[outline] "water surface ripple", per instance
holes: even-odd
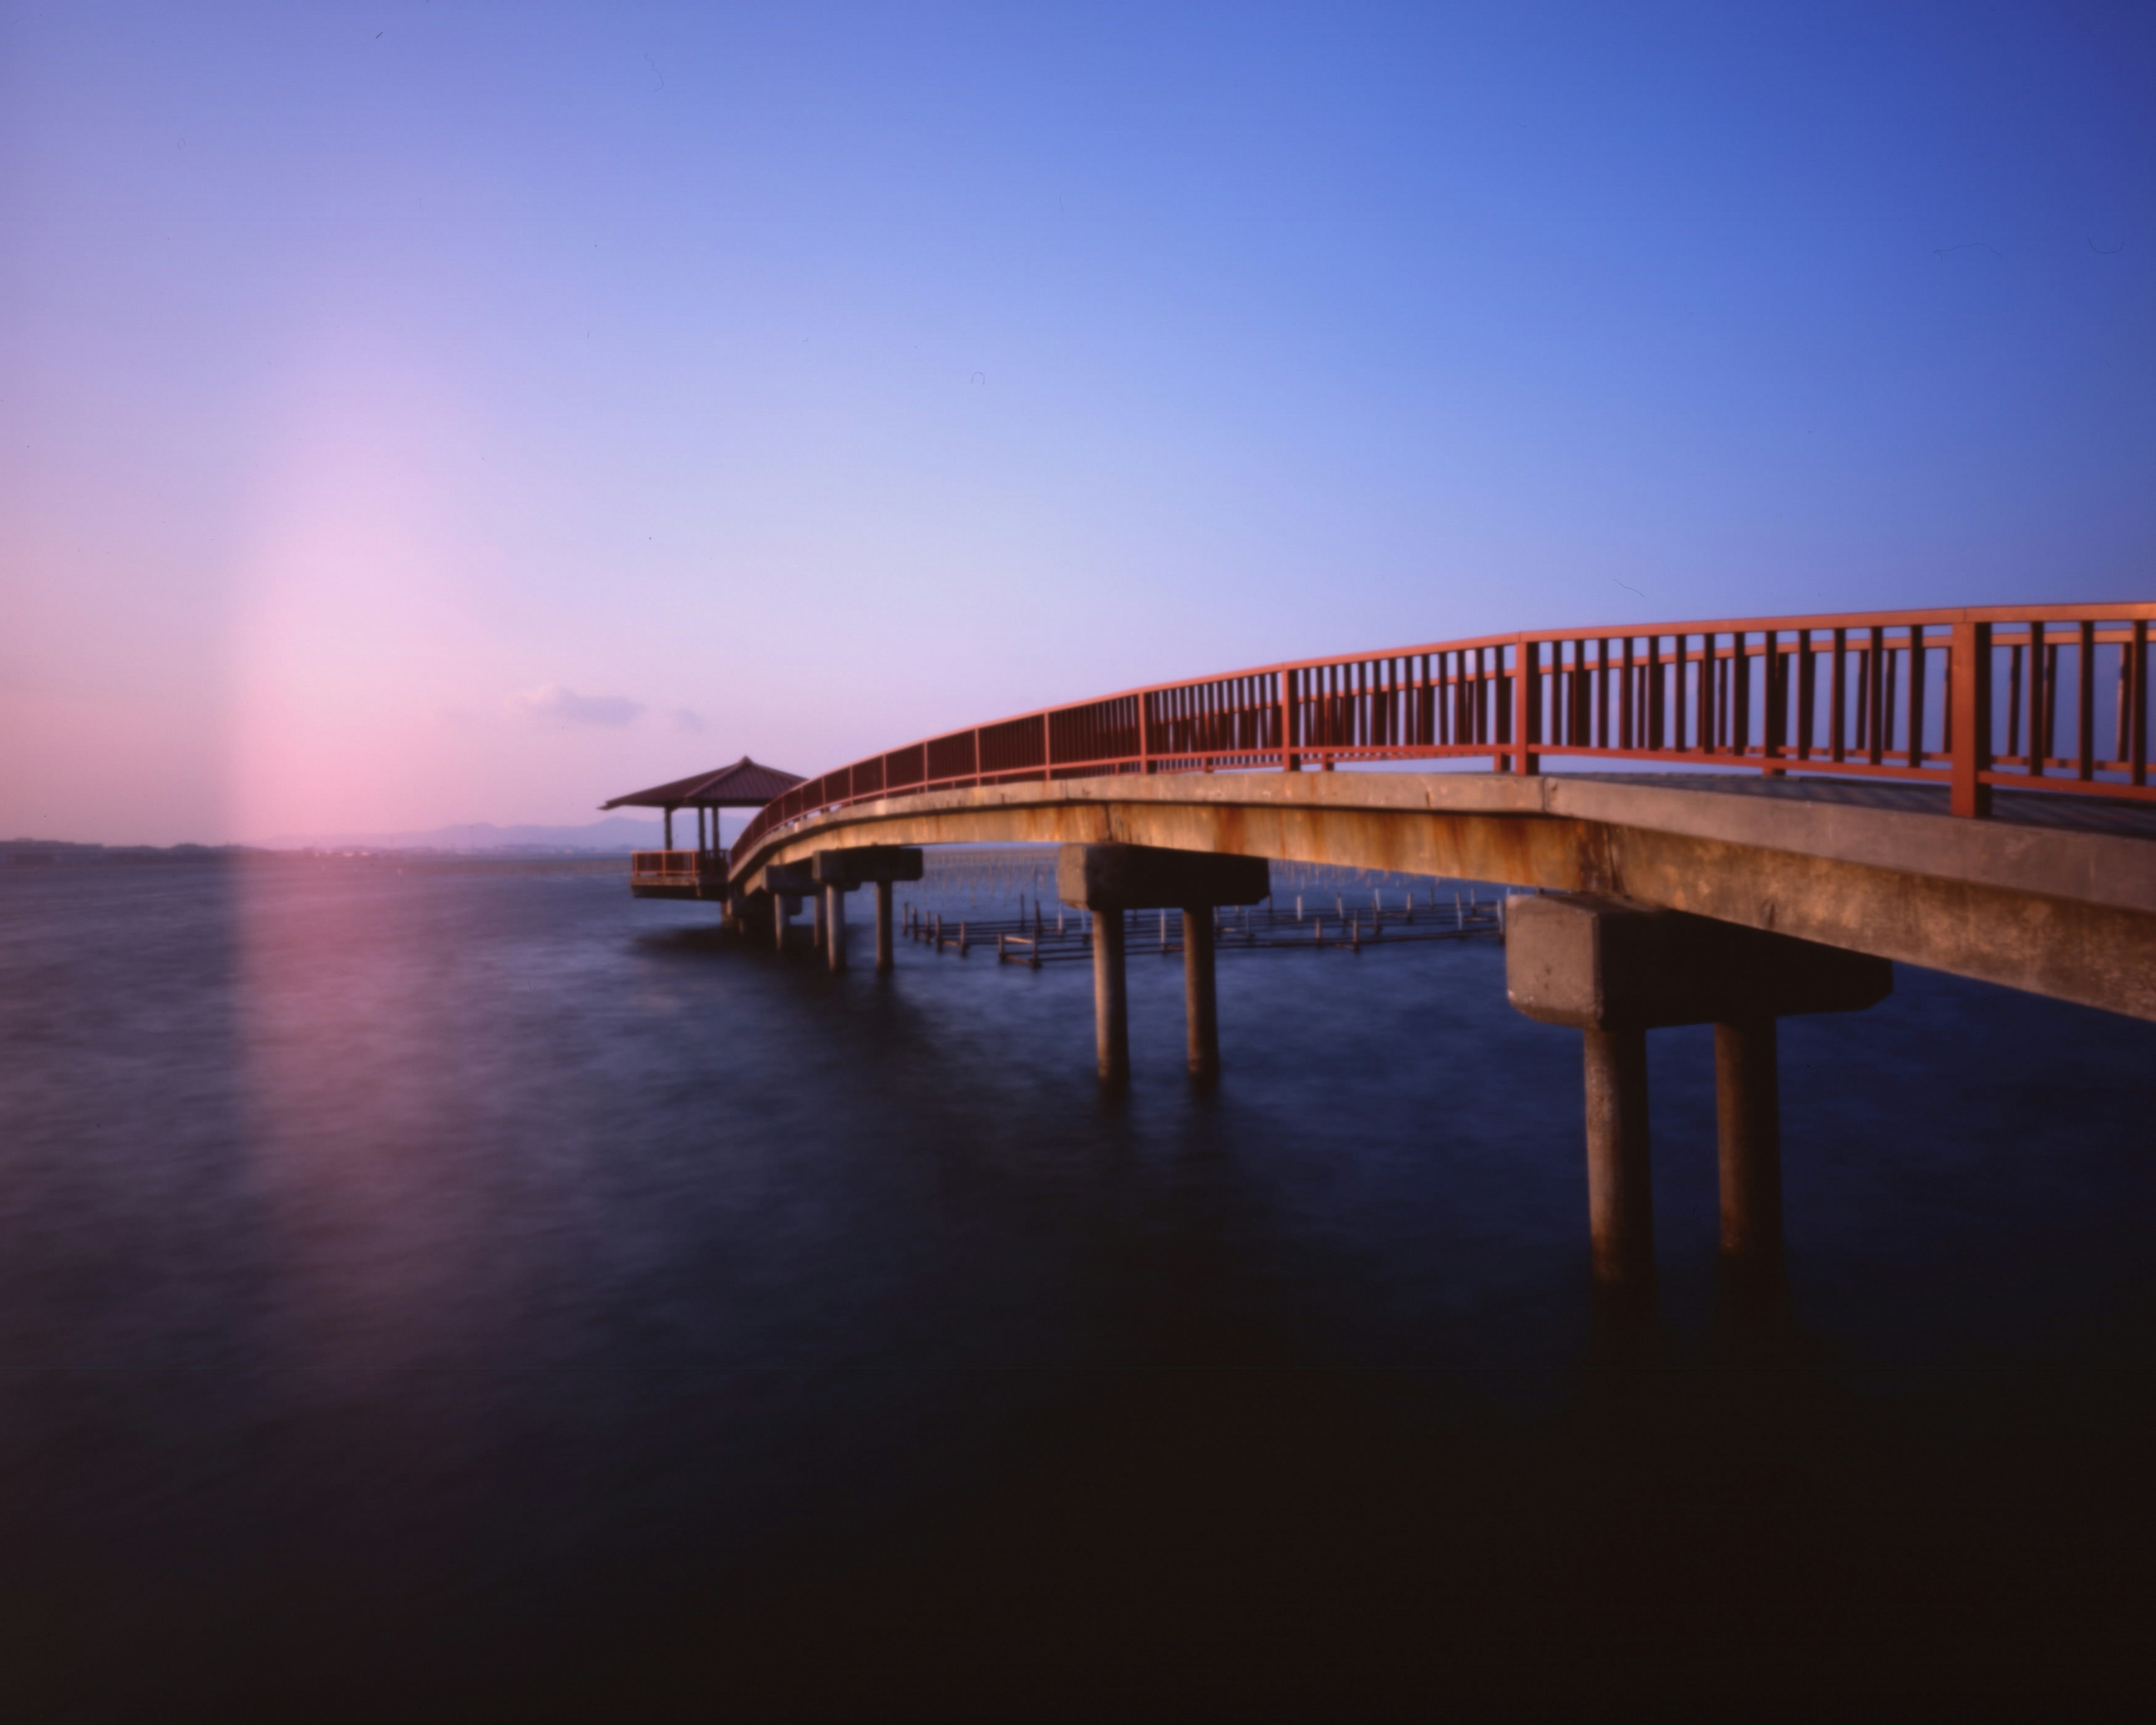
[[[895,976],[843,975],[718,939],[708,906],[633,902],[614,878],[302,865],[21,870],[0,877],[0,1683],[11,1717],[1378,1717],[1806,1713],[1860,1695],[1955,1715],[2107,1704],[2146,1673],[2156,1291],[2156,1028],[1903,968],[1892,1000],[1868,1014],[1786,1022],[1782,1035],[1791,1289],[1780,1315],[1747,1317],[1716,1286],[1711,1041],[1703,1029],[1651,1038],[1662,1302],[1645,1327],[1598,1318],[1586,1280],[1578,1040],[1511,1013],[1494,943],[1223,957],[1224,1084],[1205,1094],[1183,1075],[1179,963],[1132,955],[1133,1087],[1107,1102],[1091,1078],[1090,973],[901,949]]]

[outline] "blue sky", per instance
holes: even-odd
[[[806,773],[943,727],[1138,683],[1266,661],[1507,629],[1870,607],[2150,596],[2156,484],[2156,13],[2143,7],[757,7],[0,6],[0,833],[153,841],[585,817],[603,796],[748,752]]]

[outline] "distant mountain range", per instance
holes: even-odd
[[[121,846],[27,839],[0,840],[0,865],[35,865],[85,860],[178,860],[265,851],[406,851],[472,855],[623,855],[634,850],[658,848],[663,841],[662,820],[616,815],[578,826],[465,823],[421,831],[281,835],[257,843],[234,845]],[[692,810],[676,814],[674,835],[676,846],[688,849],[696,844],[696,819]],[[725,817],[726,837],[737,836],[753,811],[730,811]]]
[[[264,841],[264,848],[283,850],[403,850],[471,852],[527,851],[617,853],[659,847],[662,835],[661,820],[614,815],[583,826],[497,825],[489,823],[465,823],[418,832],[283,835]],[[695,819],[691,814],[675,817],[676,844],[694,845]]]

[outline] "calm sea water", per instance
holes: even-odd
[[[2110,1711],[2148,1677],[2156,1382],[2156,1028],[1905,969],[1890,1003],[1865,1015],[1788,1022],[1782,1034],[1791,1289],[1778,1317],[1746,1317],[1716,1288],[1711,1044],[1704,1030],[1651,1038],[1662,1300],[1647,1327],[1599,1319],[1587,1284],[1577,1040],[1512,1014],[1492,943],[1222,958],[1223,1085],[1194,1092],[1181,1071],[1180,964],[1132,957],[1133,1089],[1118,1103],[1096,1093],[1086,968],[1027,970],[901,947],[896,974],[841,976],[716,937],[709,907],[631,901],[619,879],[343,866],[16,870],[0,884],[0,1711],[11,1717],[957,1717],[1814,1715],[1861,1697],[1909,1715]]]

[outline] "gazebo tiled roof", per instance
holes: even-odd
[[[746,755],[730,766],[617,797],[600,805],[602,810],[624,807],[671,808],[760,808],[803,781],[801,776],[757,763]]]

